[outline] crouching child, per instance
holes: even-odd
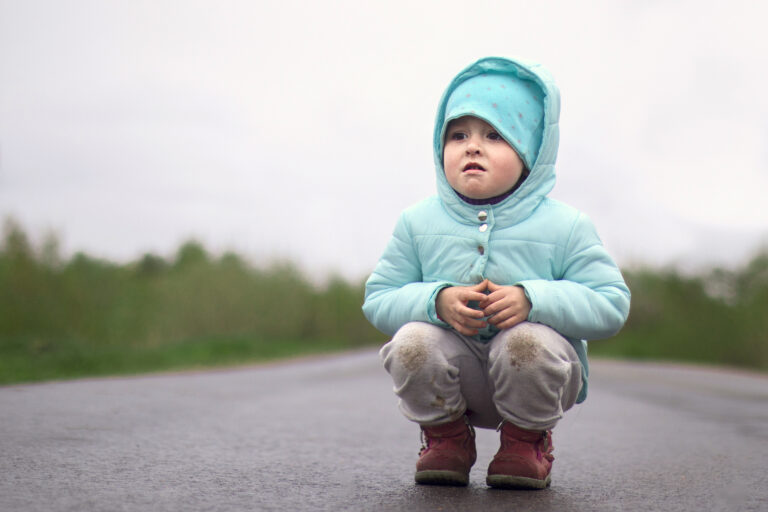
[[[554,185],[558,141],[559,93],[550,76],[539,66],[496,57],[480,59],[460,72],[449,85],[439,104],[433,139],[437,193],[403,211],[388,245],[366,284],[364,314],[375,327],[393,337],[379,352],[393,380],[401,412],[422,429],[423,445],[416,467],[415,482],[426,484],[466,485],[476,457],[474,427],[500,430],[500,447],[488,468],[486,482],[491,487],[540,489],[550,485],[553,456],[552,430],[566,411],[587,397],[588,360],[585,340],[611,337],[623,326],[629,311],[630,293],[616,265],[603,246],[591,221],[576,209],[547,197]]]

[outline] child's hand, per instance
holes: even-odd
[[[485,297],[479,304],[483,311],[484,316],[489,317],[487,322],[501,329],[510,328],[526,320],[531,310],[531,304],[527,297],[523,288],[519,286],[500,286],[490,281],[487,281],[487,288],[491,293]]]
[[[487,324],[481,319],[485,316],[483,311],[472,309],[467,306],[468,301],[482,301],[486,299],[484,292],[487,288],[488,281],[486,280],[476,285],[468,287],[455,286],[444,288],[438,293],[436,300],[436,311],[440,318],[462,334],[470,336],[477,334],[479,329]]]

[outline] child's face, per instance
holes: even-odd
[[[524,164],[515,151],[496,131],[491,125],[476,117],[466,116],[451,121],[446,131],[443,156],[443,165],[448,183],[459,193],[472,199],[486,199],[501,195],[508,191],[516,184],[523,172]]]

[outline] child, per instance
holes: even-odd
[[[625,324],[631,296],[618,268],[604,249],[590,220],[578,211],[546,196],[554,185],[558,140],[559,92],[543,68],[493,56],[479,60],[459,73],[445,91],[438,109],[433,140],[438,193],[403,211],[384,253],[366,284],[364,313],[374,326],[393,337],[380,351],[385,367],[393,379],[403,415],[421,425],[423,444],[414,479],[423,484],[466,485],[476,455],[473,426],[500,429],[501,445],[488,469],[487,485],[504,488],[543,488],[549,485],[553,457],[551,431],[566,410],[586,399],[588,369],[585,340],[613,336]]]

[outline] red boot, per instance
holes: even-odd
[[[550,485],[551,478],[550,473],[554,458],[552,454],[553,448],[551,437],[551,431],[535,431],[523,429],[505,421],[501,428],[501,446],[488,467],[487,483],[490,487],[521,489],[541,489]]]
[[[415,482],[422,484],[445,485],[467,485],[469,480],[469,472],[476,459],[475,436],[474,430],[463,415],[458,419],[446,424],[428,427],[422,426],[422,438],[423,444],[417,464],[417,470],[415,474]]]

